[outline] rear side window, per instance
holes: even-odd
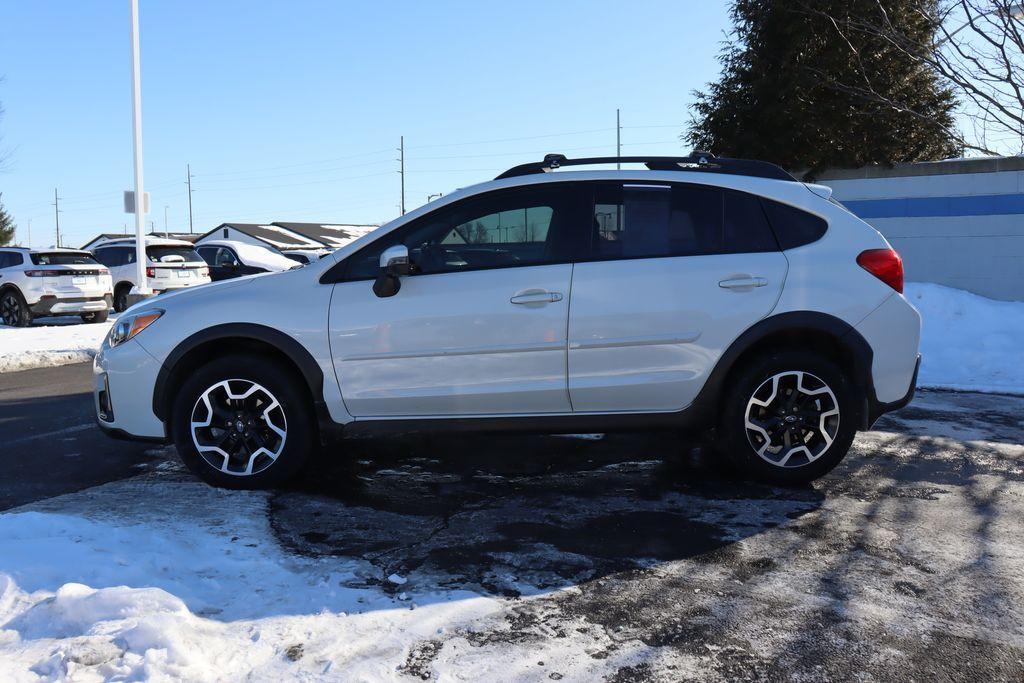
[[[23,264],[21,255],[15,252],[0,252],[0,268],[5,268]]]
[[[762,199],[762,204],[781,248],[785,250],[805,245],[816,241],[824,235],[827,229],[827,223],[824,219],[809,213],[782,203],[767,199]]]
[[[97,261],[89,254],[53,252],[54,253],[32,253],[30,257],[34,265],[97,265]]]
[[[701,185],[627,185],[620,186],[602,186],[597,189],[594,203],[593,256],[597,258],[630,258],[704,255],[777,251],[778,247],[758,198],[744,193]]]

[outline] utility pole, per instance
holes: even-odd
[[[616,137],[617,153],[617,157],[621,157],[621,130],[620,115],[620,111],[617,107],[616,112]],[[621,170],[621,163],[617,161],[617,170]]]
[[[55,215],[56,237],[56,247],[60,249],[61,243],[59,221],[59,200],[57,188],[54,188],[54,199]]]
[[[165,234],[165,238],[169,238],[168,225],[168,212],[169,206],[165,204],[164,211],[164,220]]]
[[[31,244],[32,240],[31,235],[31,227],[32,219],[28,219],[27,231],[28,233],[27,247],[31,250]]]
[[[398,150],[400,152],[400,156],[398,160],[400,163],[399,173],[401,178],[401,196],[400,207],[401,215],[405,215],[405,201],[404,178],[404,136],[400,136],[400,146]]]
[[[193,232],[192,200],[192,193],[191,180],[193,176],[190,171],[190,164],[187,164],[187,181],[186,179],[189,211],[189,231],[191,235]]]
[[[141,112],[141,86],[138,5],[138,0],[129,0],[130,8],[131,65],[132,87],[133,158],[134,176],[134,205],[136,244],[136,280],[135,291],[143,297],[151,294],[146,275],[146,251],[144,231],[145,213],[145,201],[143,171],[142,127]]]

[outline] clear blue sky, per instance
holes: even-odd
[[[725,2],[622,0],[481,2],[230,2],[140,0],[143,118],[146,188],[152,194],[152,221],[162,230],[167,204],[170,230],[187,230],[186,163],[192,164],[195,230],[201,233],[225,221],[382,222],[398,215],[399,183],[396,146],[405,135],[407,209],[423,204],[427,195],[485,180],[506,168],[556,150],[572,155],[615,153],[615,108],[622,108],[624,153],[674,154],[686,151],[678,137],[687,122],[692,90],[717,77],[716,56],[728,25]],[[123,213],[121,191],[132,187],[128,1],[82,2],[66,1],[9,3],[0,27],[0,102],[6,111],[0,122],[0,144],[13,154],[0,177],[0,191],[24,242],[30,218],[33,246],[49,246],[54,242],[53,188],[60,188],[64,242],[75,247],[100,231],[118,231],[133,218]]]

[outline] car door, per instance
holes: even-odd
[[[568,377],[570,398],[575,412],[642,411],[677,411],[693,401],[723,351],[742,331],[769,313],[780,296],[788,265],[777,245],[757,196],[698,184],[628,183],[592,185],[593,224],[590,256],[574,268],[569,326]]]
[[[435,416],[567,413],[571,410],[566,389],[566,330],[571,272],[571,233],[580,227],[581,207],[575,189],[568,185],[556,188],[520,188],[494,192],[440,208],[387,235],[345,260],[343,280],[334,286],[328,331],[335,368],[348,413],[358,417]],[[396,244],[407,245],[413,274],[402,277],[400,290],[393,296],[380,298],[373,293],[373,280],[379,273],[379,253]]]

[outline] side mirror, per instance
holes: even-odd
[[[410,271],[408,248],[404,245],[395,245],[386,249],[381,253],[379,263],[381,270],[373,285],[373,290],[376,296],[383,298],[394,296],[400,290],[401,284],[400,275],[407,275]]]

